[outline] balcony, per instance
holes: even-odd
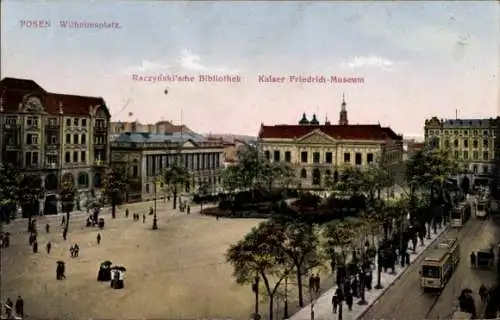
[[[59,168],[59,165],[56,163],[46,163],[45,166],[46,169],[55,170]]]
[[[101,125],[97,125],[99,126],[95,126],[94,129],[95,132],[104,133],[106,133],[108,128],[106,127],[108,126]]]
[[[107,164],[105,160],[101,160],[97,159],[94,162],[94,166],[100,167],[104,167],[108,165]]]
[[[6,123],[4,124],[3,125],[3,130],[6,131],[16,131],[21,129],[21,125],[19,124],[10,124]]]
[[[59,131],[60,127],[60,125],[58,124],[52,124],[50,123],[45,125],[45,130],[48,131]]]

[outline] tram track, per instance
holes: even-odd
[[[484,229],[489,221],[488,219],[483,220],[479,221],[472,217],[461,229],[456,231],[452,229],[446,231],[444,237],[448,236],[451,233],[458,231],[458,240],[460,247],[461,254],[459,263],[447,283],[445,287],[437,293],[433,299],[431,305],[427,309],[424,319],[430,319],[431,314],[439,303],[444,291],[446,291],[449,285],[453,283],[455,279],[458,275],[457,272],[462,262],[464,257],[462,253],[463,248],[462,244],[467,238],[476,234],[481,234],[483,229]]]

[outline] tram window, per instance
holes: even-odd
[[[440,278],[440,268],[435,266],[423,266],[422,271],[422,276],[428,278]]]
[[[454,219],[461,219],[461,212],[457,210],[453,210],[451,214],[453,220]]]

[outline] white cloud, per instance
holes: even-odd
[[[181,52],[181,56],[179,60],[179,66],[184,69],[188,71],[201,72],[217,72],[236,73],[238,70],[231,70],[225,67],[217,66],[208,66],[202,63],[202,60],[200,56],[194,53],[188,49],[183,49]]]
[[[345,68],[353,69],[366,68],[377,68],[385,70],[392,70],[399,65],[406,64],[405,62],[399,62],[393,61],[374,55],[370,55],[366,56],[358,56],[354,57],[348,61],[341,64]]]
[[[158,61],[155,61],[143,60],[140,65],[128,67],[123,70],[123,73],[128,74],[132,73],[136,73],[152,71],[161,71],[170,69],[171,66]]]

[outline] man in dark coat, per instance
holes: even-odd
[[[6,312],[9,319],[12,317],[12,312],[14,311],[13,309],[14,305],[11,299],[9,298],[8,297],[5,303],[6,307]]]
[[[51,242],[49,241],[46,246],[47,255],[48,254],[50,254],[51,248]]]
[[[15,304],[15,312],[18,317],[24,317],[24,302],[21,296],[18,296],[18,297]]]

